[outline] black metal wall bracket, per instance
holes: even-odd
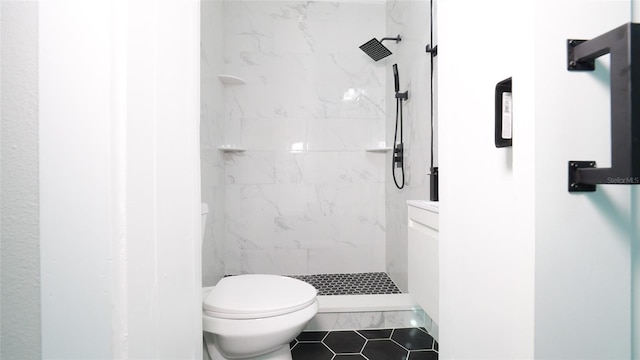
[[[569,183],[568,192],[592,192],[596,191],[596,185],[592,184],[584,184],[580,182],[580,173],[576,170],[580,169],[591,168],[596,168],[596,163],[593,161],[569,161],[569,166],[568,170],[569,178]]]
[[[395,97],[397,99],[404,100],[408,100],[408,91],[404,91],[406,92],[396,92]]]
[[[437,45],[433,47],[432,48],[431,44],[427,44],[425,48],[426,53],[428,53],[432,56],[430,57],[436,57],[438,53],[438,47]]]
[[[576,46],[586,42],[589,40],[567,39],[567,50],[568,54],[567,61],[567,70],[572,71],[595,71],[595,58],[580,59],[576,59],[574,54],[574,50]]]
[[[567,40],[567,70],[572,71],[595,71],[595,59],[606,54],[610,54],[611,110],[611,168],[595,168],[595,161],[569,161],[569,192],[585,192],[596,191],[595,184],[640,184],[640,24],[628,23],[590,40],[579,40],[571,39]]]

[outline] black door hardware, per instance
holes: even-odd
[[[596,161],[568,161],[569,182],[568,187],[569,192],[575,192],[596,191],[595,184],[640,184],[640,24],[628,23],[591,40],[579,40],[571,39],[567,40],[567,67],[569,71],[593,71],[595,67],[595,59],[606,54],[610,54],[611,110],[611,168],[596,168]]]

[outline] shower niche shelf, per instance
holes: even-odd
[[[233,75],[225,74],[218,74],[218,76],[221,82],[226,85],[245,85],[246,81],[243,79],[239,77]]]
[[[393,148],[389,147],[380,147],[378,148],[370,148],[366,149],[366,152],[377,153],[384,153],[388,152]]]
[[[234,145],[222,145],[218,147],[218,150],[223,152],[226,153],[237,153],[246,151],[246,149],[240,146]]]

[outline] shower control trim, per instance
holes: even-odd
[[[394,148],[393,155],[393,159],[394,163],[397,168],[401,167],[403,163],[403,143],[398,143]]]

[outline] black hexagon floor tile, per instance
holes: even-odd
[[[366,341],[366,339],[354,331],[331,331],[323,341],[331,350],[337,354],[345,354],[360,353]]]
[[[330,332],[326,331],[305,331],[298,335],[296,339],[299,341],[322,341],[322,339]]]
[[[407,360],[409,351],[393,341],[389,340],[369,340],[361,353],[371,360]]]
[[[363,336],[368,339],[387,339],[391,338],[391,335],[393,330],[391,329],[376,329],[372,330],[358,330],[359,333]]]
[[[399,329],[372,329],[360,330],[304,332],[291,342],[293,360],[438,360],[437,343],[424,328],[401,328]]]
[[[399,344],[409,350],[429,350],[433,348],[434,339],[427,332],[417,328],[402,328],[398,329],[395,329],[391,338]]]
[[[408,360],[438,360],[438,353],[434,351],[410,351],[410,354]]]
[[[334,355],[324,344],[320,342],[312,343],[306,343],[300,342],[295,345],[291,351],[293,359],[318,360],[332,360]]]

